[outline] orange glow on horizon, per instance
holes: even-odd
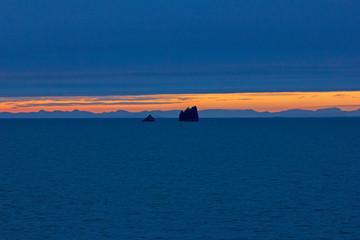
[[[340,91],[338,92],[277,92],[255,93],[231,93],[187,94],[171,94],[112,96],[83,96],[61,97],[0,97],[0,112],[33,112],[41,110],[52,111],[58,110],[67,111],[71,111],[77,109],[83,111],[90,111],[96,113],[123,110],[134,112],[149,110],[176,110],[183,109],[189,106],[197,105],[200,110],[207,109],[252,109],[258,111],[267,111],[274,112],[292,109],[300,109],[313,110],[327,108],[337,107],[343,110],[356,110],[360,108],[360,91]]]

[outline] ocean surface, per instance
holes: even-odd
[[[153,123],[144,123],[137,119],[0,119],[0,239],[193,239],[360,239],[360,118],[287,119],[283,118],[268,119],[201,119],[199,123],[179,122],[175,119],[159,119]]]

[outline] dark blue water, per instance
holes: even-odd
[[[203,119],[198,123],[181,123],[173,119],[160,119],[154,123],[144,123],[136,119],[0,120],[0,239],[357,239],[360,235],[360,119],[335,119]]]

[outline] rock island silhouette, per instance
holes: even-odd
[[[185,111],[181,111],[179,115],[179,121],[186,121],[197,122],[199,121],[199,117],[198,113],[197,108],[198,107],[194,106],[190,109],[189,106]]]

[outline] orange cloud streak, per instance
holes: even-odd
[[[0,112],[30,112],[42,110],[51,111],[57,110],[70,111],[75,109],[97,113],[107,111],[115,111],[120,109],[134,112],[146,110],[166,110],[183,109],[188,106],[197,105],[199,109],[253,109],[257,111],[268,111],[273,112],[291,109],[305,109],[312,110],[324,108],[337,107],[343,110],[355,110],[360,108],[360,91],[349,91],[347,92],[299,92],[233,93],[201,94],[169,94],[147,95],[109,96],[84,96],[62,97],[28,97],[8,98],[0,97]]]

